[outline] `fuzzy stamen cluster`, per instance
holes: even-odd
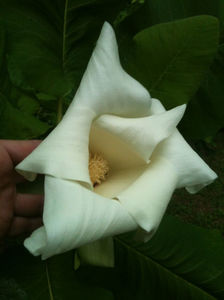
[[[90,178],[94,186],[98,185],[102,183],[102,181],[106,180],[109,170],[109,165],[107,161],[103,158],[101,154],[97,153],[93,154],[94,153],[90,153],[89,158],[89,170]]]

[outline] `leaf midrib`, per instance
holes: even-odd
[[[48,287],[50,300],[54,300],[53,294],[52,287],[49,274],[48,265],[46,260],[45,264],[46,274]]]
[[[66,48],[65,50],[66,44],[66,38],[67,22],[68,6],[68,0],[65,0],[64,14],[63,25],[63,35],[62,40],[63,38],[62,45],[62,62],[63,72],[65,69],[65,58]]]
[[[119,238],[117,237],[114,239],[120,243],[120,244],[128,249],[128,251],[132,251],[132,252],[146,260],[150,261],[151,263],[156,265],[160,267],[162,269],[169,273],[173,276],[182,280],[188,285],[193,287],[194,288],[198,289],[206,296],[213,297],[214,299],[214,300],[216,299],[214,295],[210,294],[204,290],[200,287],[188,281],[184,278],[180,276],[180,275],[170,271],[169,269],[165,267],[157,261],[156,261],[149,257],[145,255],[139,251],[135,248],[132,247],[128,244]]]
[[[66,36],[67,24],[68,6],[68,0],[65,0],[64,12],[63,25],[62,42],[62,68],[64,74],[65,72],[65,64],[66,46]],[[63,99],[61,96],[58,100],[57,120],[57,124],[58,123],[61,121],[63,112]]]
[[[183,52],[187,47],[192,37],[188,37],[187,42],[185,39],[184,45],[180,48],[179,49],[176,54],[170,61],[166,66],[152,86],[151,85],[150,92],[153,92],[151,91],[156,90],[156,88],[162,80],[166,75],[167,74],[169,69],[174,65],[177,60],[181,55]]]

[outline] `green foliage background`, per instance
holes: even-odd
[[[44,136],[56,125],[61,105],[65,110],[72,99],[85,69],[103,23],[106,20],[113,24],[117,35],[122,63],[126,70],[148,88],[153,97],[158,97],[169,108],[179,104],[189,102],[188,109],[181,126],[185,136],[196,139],[211,140],[219,129],[223,127],[223,66],[224,55],[223,46],[223,1],[217,1],[159,0],[155,1],[101,0],[83,1],[67,0],[47,1],[17,0],[2,1],[0,3],[0,129],[0,138],[28,139]]]
[[[210,143],[224,124],[223,84],[224,74],[224,2],[220,0],[144,0],[35,0],[0,0],[0,139],[20,139],[43,138],[54,128],[71,101],[79,84],[104,21],[108,21],[114,26],[117,36],[122,64],[127,71],[147,88],[152,96],[161,100],[167,108],[188,102],[187,112],[180,126],[182,134],[192,140],[203,140]],[[52,258],[45,262],[31,256],[18,244],[13,243],[5,254],[0,257],[0,299],[196,299],[224,299],[224,262],[223,258],[224,244],[222,236],[218,231],[205,229],[184,223],[173,217],[166,216],[157,233],[151,241],[145,244],[136,243],[128,233],[115,239],[116,265],[114,269],[104,269],[85,266],[75,272],[73,268],[74,253],[72,252]]]

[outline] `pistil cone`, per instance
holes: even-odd
[[[106,180],[109,170],[109,165],[107,161],[103,158],[101,154],[97,153],[94,154],[90,152],[89,159],[89,171],[91,182],[93,183],[93,187],[102,183],[102,181]]]

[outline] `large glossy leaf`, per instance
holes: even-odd
[[[16,247],[8,250],[5,254],[0,257],[0,299],[8,299],[51,300],[64,300],[73,299],[77,300],[81,299],[98,300],[114,300],[112,292],[102,288],[91,286],[79,280],[73,268],[73,261],[74,253],[70,252],[53,258],[46,261],[41,261],[40,258],[35,258],[24,249],[20,247]]]
[[[43,134],[50,128],[49,124],[42,122],[35,117],[31,114],[26,112],[26,110],[30,107],[29,103],[26,107],[25,111],[21,110],[13,106],[4,96],[0,94],[0,138],[15,139],[23,139],[34,138],[39,136]]]
[[[125,19],[125,23],[121,25],[127,28],[130,28],[134,34],[135,33],[149,26],[165,22],[167,22],[199,15],[211,15],[217,17],[220,21],[223,28],[224,16],[224,2],[221,0],[212,0],[214,1],[206,0],[183,0],[179,1],[173,0],[145,0],[144,5],[140,6],[138,11],[130,16],[130,17]]]
[[[77,87],[87,63],[103,22],[114,17],[122,4],[128,1],[109,0],[105,1],[99,0],[85,0],[81,1],[71,0],[43,1],[45,0],[10,0],[8,1],[0,0],[0,20],[5,26],[9,34],[9,69],[11,78],[16,85],[27,89],[33,89],[39,92],[60,97],[64,96]]]
[[[134,37],[133,52],[133,57],[128,60],[127,67],[132,75],[143,84],[147,87],[153,97],[160,99],[168,108],[188,102],[197,90],[216,52],[218,44],[218,23],[216,18],[209,16],[198,16],[168,23],[159,24],[148,28],[140,32]]]
[[[213,15],[214,16],[219,17],[222,15],[222,11],[224,7],[224,4],[222,0],[212,0],[214,1],[206,0],[184,0],[180,1],[172,0],[159,0],[155,1],[151,0],[146,0],[144,9],[150,14],[151,18],[150,22],[154,24],[188,17],[203,14]]]
[[[4,93],[8,93],[10,90],[10,84],[8,75],[7,71],[6,60],[6,43],[7,37],[6,39],[6,34],[1,25],[0,26],[0,92],[6,94]]]
[[[2,66],[4,57],[5,41],[5,33],[1,27],[0,30],[0,46],[1,44],[0,51],[0,69],[2,69]]]
[[[224,1],[220,0],[216,0],[212,1],[208,0],[183,0],[179,1],[173,0],[159,0],[155,1],[151,0],[146,0],[143,6],[134,14],[125,20],[121,26],[122,31],[128,34],[131,29],[132,35],[148,26],[160,23],[167,22],[189,17],[203,14],[215,16],[219,19],[221,35],[220,39],[223,44],[224,38]],[[218,99],[217,94],[221,95],[221,85],[218,83],[222,81],[222,76],[219,71],[216,73],[215,69],[219,68],[215,62],[211,69],[211,73],[205,79],[202,87],[197,95],[193,98],[181,123],[182,124],[181,129],[184,134],[190,138],[210,140],[223,125],[223,122],[220,123],[220,114],[223,110]],[[220,108],[216,116],[216,111],[209,108],[214,105]],[[206,84],[210,91],[207,91]]]
[[[123,277],[123,288],[119,291],[117,299],[173,299],[193,299],[197,300],[204,299],[224,299],[224,240],[219,232],[212,230],[207,230],[199,227],[184,223],[173,217],[165,217],[157,233],[152,240],[145,244],[132,240],[130,234],[123,235],[118,239],[116,239],[116,263],[122,279]]]
[[[219,50],[211,67],[209,72],[205,78],[199,90],[194,98],[190,103],[185,116],[184,117],[181,127],[181,130],[187,135],[192,138],[197,139],[205,139],[206,141],[210,141],[217,131],[224,126],[224,83],[224,44],[219,46]]]
[[[0,29],[0,138],[24,139],[37,137],[45,133],[50,127],[48,123],[43,122],[38,119],[35,115],[39,109],[39,105],[34,98],[26,95],[20,91],[16,91],[13,87],[9,79],[6,66],[6,56],[5,33]]]

